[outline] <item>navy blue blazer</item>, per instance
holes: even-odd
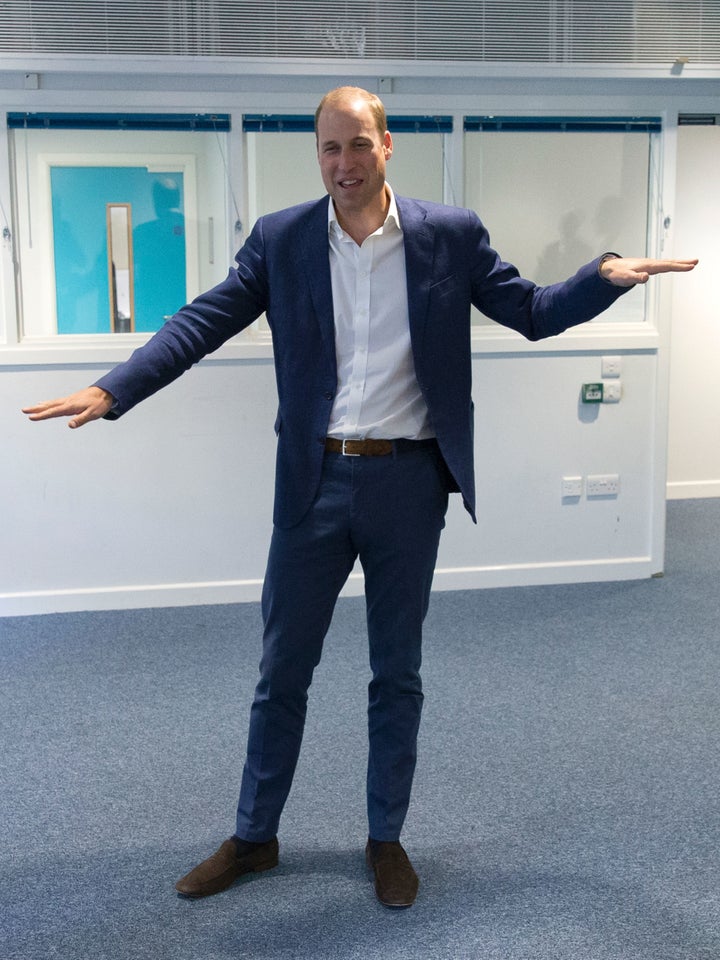
[[[143,346],[97,382],[117,400],[108,418],[115,419],[167,384],[266,312],[272,335],[279,406],[276,423],[277,451],[274,523],[289,528],[301,520],[315,497],[319,482],[326,433],[337,384],[328,234],[328,197],[261,217],[251,232],[226,280],[185,306]],[[476,214],[469,210],[397,197],[405,250],[410,331],[415,371],[447,467],[450,488],[461,492],[466,507],[474,518],[473,411],[471,392],[471,303],[487,316],[533,340],[553,336],[604,311],[625,291],[601,279],[596,259],[564,283],[540,287],[523,278],[490,247],[488,234]]]

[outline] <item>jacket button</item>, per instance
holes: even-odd
[[[334,394],[331,392],[326,392],[324,395],[324,399],[328,401],[330,401],[334,399]]]

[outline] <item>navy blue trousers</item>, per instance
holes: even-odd
[[[427,610],[440,536],[449,500],[445,468],[436,445],[406,446],[383,457],[354,457],[326,452],[318,497],[301,523],[290,529],[273,529],[262,600],[264,631],[260,676],[251,710],[248,749],[238,802],[236,836],[259,843],[274,837],[292,782],[302,740],[309,688],[339,594],[358,557],[364,573],[371,676],[368,699],[369,752],[367,774],[368,835],[378,840],[397,840],[407,812],[416,760],[416,745],[423,698],[420,674],[422,626]]]

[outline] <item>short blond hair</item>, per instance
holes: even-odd
[[[381,139],[383,139],[387,130],[387,118],[385,108],[379,97],[363,88],[351,86],[342,86],[332,90],[325,94],[317,108],[314,122],[316,138],[318,131],[318,123],[321,112],[327,106],[333,107],[350,101],[359,99],[368,104],[371,113],[377,130]]]

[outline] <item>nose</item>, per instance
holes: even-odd
[[[353,152],[349,146],[341,148],[338,160],[339,166],[343,169],[347,169],[353,165],[354,161]]]

